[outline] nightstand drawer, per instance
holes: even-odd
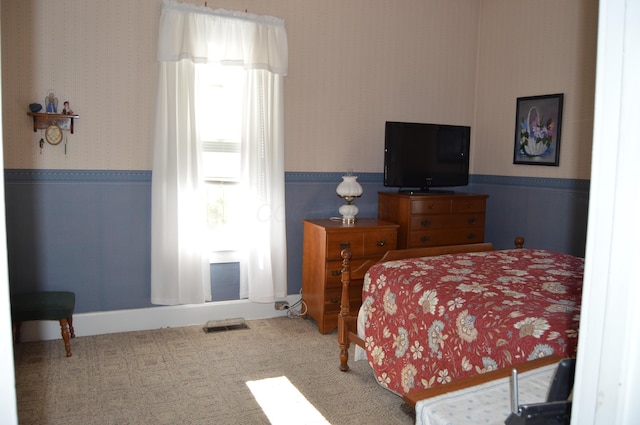
[[[327,259],[341,259],[341,251],[349,246],[353,259],[365,256],[381,256],[388,251],[392,249],[396,249],[397,235],[397,228],[390,229],[374,230],[366,232],[332,233],[327,235]]]
[[[364,234],[361,232],[344,232],[342,233],[331,233],[327,234],[326,258],[329,259],[341,259],[341,251],[346,248],[350,248],[353,258],[355,258],[363,256],[364,250],[363,244],[364,242]]]
[[[324,304],[325,312],[339,312],[341,304],[341,300],[342,288],[326,288]],[[363,282],[361,281],[351,281],[349,289],[349,306],[351,311],[357,311],[361,305],[362,301],[362,290]]]
[[[350,263],[351,270],[350,274],[352,280],[360,280],[364,278],[365,272],[381,258],[376,256],[376,258],[358,259],[351,258]],[[342,261],[335,260],[335,261],[326,261],[326,286],[341,286]]]
[[[379,230],[365,233],[363,236],[364,240],[363,247],[363,255],[366,256],[381,256],[380,257],[390,250],[395,250],[397,246],[397,229],[395,228],[389,230]]]

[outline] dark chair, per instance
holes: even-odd
[[[11,314],[13,327],[14,343],[20,343],[20,329],[22,322],[38,320],[55,320],[59,321],[61,329],[62,337],[64,341],[67,357],[72,356],[69,338],[74,338],[75,334],[73,326],[73,315],[75,304],[75,295],[73,292],[61,291],[43,291],[29,293],[15,294],[11,295]]]

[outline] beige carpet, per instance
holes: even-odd
[[[73,356],[66,358],[62,340],[25,343],[14,346],[19,420],[20,424],[83,424],[270,424],[269,420],[248,389],[246,382],[285,375],[330,424],[413,424],[413,419],[403,410],[401,398],[378,386],[366,361],[351,362],[351,371],[344,373],[338,370],[339,359],[336,332],[321,336],[313,322],[295,318],[272,319],[248,321],[248,329],[206,333],[199,326],[83,337],[79,336],[71,341]],[[306,424],[305,417],[291,415],[286,421],[292,424]]]

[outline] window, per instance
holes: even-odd
[[[242,97],[244,70],[239,66],[198,65],[196,79],[196,128],[203,147],[202,161],[207,193],[207,239],[211,253],[211,262],[233,261],[233,253],[238,250],[239,218],[239,209],[241,205],[241,198],[239,194],[240,164],[240,140],[242,116]]]
[[[284,213],[284,128],[284,77],[288,71],[288,48],[284,19],[243,14],[235,11],[204,9],[199,6],[175,2],[164,2],[160,22],[158,48],[159,73],[151,199],[151,303],[167,305],[203,303],[211,299],[210,271],[202,247],[206,213],[200,196],[206,184],[201,172],[203,160],[202,147],[206,141],[210,167],[206,180],[223,189],[212,193],[211,240],[214,249],[232,249],[236,238],[223,235],[250,234],[251,240],[241,244],[237,256],[240,261],[240,297],[255,302],[272,302],[287,295],[286,236]],[[241,96],[224,94],[233,85],[225,78],[205,77],[209,70],[206,64],[242,65]],[[238,158],[237,139],[224,129],[235,127],[241,122],[240,155],[241,171],[239,184],[237,174],[229,171],[227,157]],[[241,205],[234,210],[232,203],[234,187],[241,191]],[[241,211],[242,231],[232,231],[238,228],[233,211]],[[260,214],[266,209],[281,212],[281,216]],[[234,108],[242,113],[242,119],[230,111]],[[260,166],[244,166],[258,160]],[[199,135],[198,122],[204,134]],[[244,148],[250,141],[252,149]],[[192,172],[197,166],[198,176]]]

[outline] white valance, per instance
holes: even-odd
[[[263,16],[221,9],[213,10],[207,7],[181,3],[174,0],[164,0],[160,20],[158,52],[158,61],[163,62],[176,62],[185,59],[198,63],[217,63],[233,65],[241,65],[246,69],[263,69],[279,75],[286,75],[288,68],[288,42],[283,19],[267,16]]]

